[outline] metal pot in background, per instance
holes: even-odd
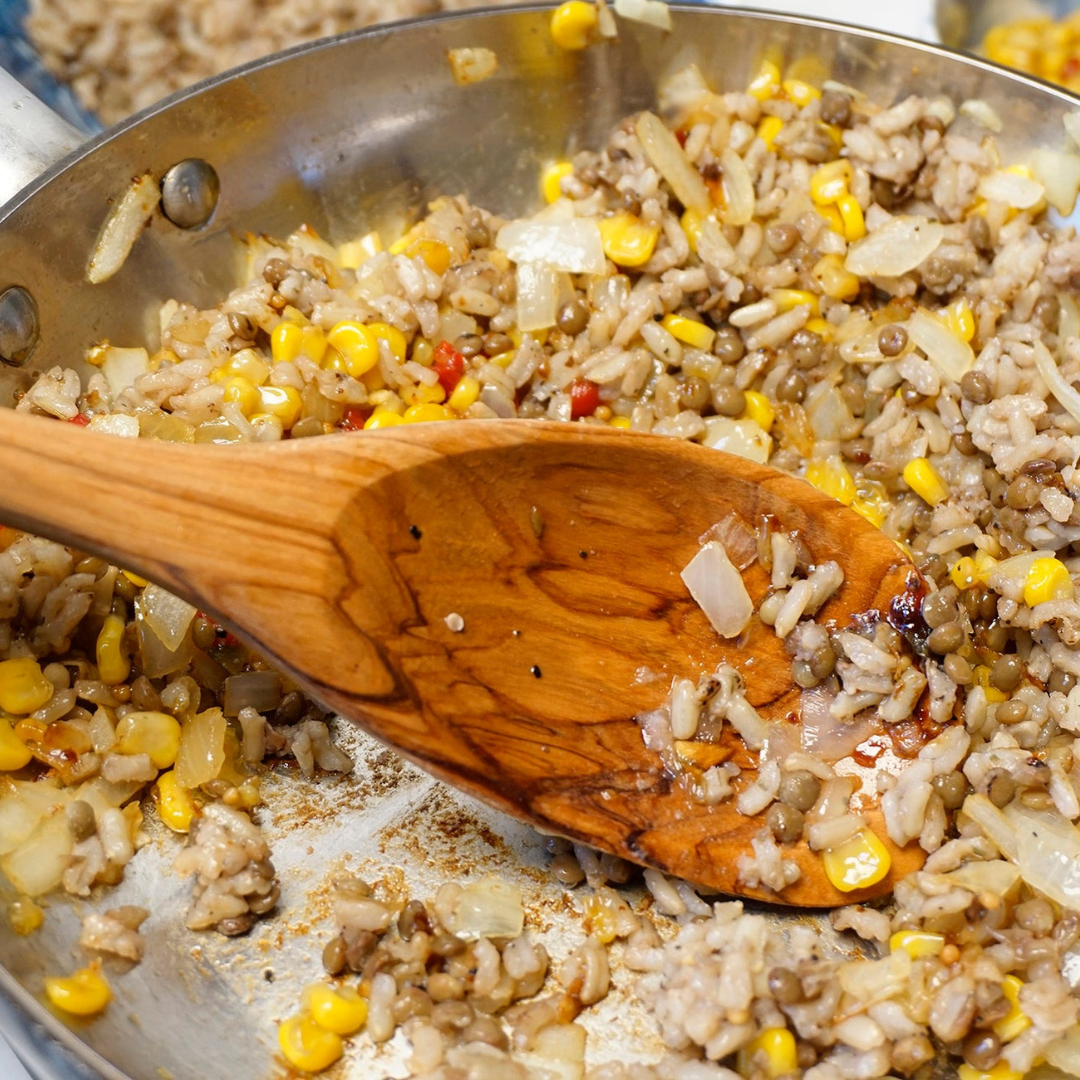
[[[1058,20],[1080,8],[1076,0],[935,0],[934,16],[937,32],[942,43],[953,48],[977,51],[987,31],[993,26],[1021,19],[1047,17]]]

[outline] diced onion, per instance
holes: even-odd
[[[111,393],[115,396],[125,389],[132,386],[136,379],[150,370],[149,356],[146,350],[140,347],[130,348],[122,348],[107,346],[102,352],[100,366]]]
[[[19,846],[0,859],[0,867],[16,891],[30,897],[39,896],[58,886],[69,863],[74,841],[64,812],[60,810],[43,820],[32,834]]]
[[[1080,911],[1080,830],[1056,814],[1037,811],[1013,802],[1003,812],[1015,831],[1017,852],[1016,861],[1023,877],[1029,886],[1070,910]]]
[[[977,824],[987,838],[991,840],[1005,857],[1015,862],[1017,857],[1017,842],[1016,831],[1012,823],[999,808],[994,805],[985,795],[976,793],[967,797],[963,805],[963,813]]]
[[[932,364],[947,378],[958,383],[974,364],[975,356],[971,346],[955,333],[940,319],[925,309],[919,308],[912,314],[907,323],[908,335],[913,344],[924,352]]]
[[[803,751],[822,761],[831,763],[846,757],[878,729],[871,719],[849,721],[834,717],[830,710],[836,695],[821,686],[809,689],[803,690],[800,703],[801,721],[801,747]]]
[[[999,134],[1003,129],[1003,123],[998,113],[989,103],[981,99],[969,99],[961,103],[959,109],[960,113],[986,129]]]
[[[978,894],[985,892],[1002,897],[1012,890],[1021,876],[1018,867],[1004,860],[989,860],[987,861],[972,861],[945,875],[951,881]]]
[[[92,284],[102,283],[110,278],[122,267],[138,237],[148,224],[150,216],[158,205],[161,195],[159,186],[150,174],[146,174],[133,183],[114,207],[106,220],[86,267],[86,280]]]
[[[1035,176],[1044,186],[1047,200],[1056,210],[1064,216],[1071,214],[1075,206],[1078,193],[1080,193],[1080,155],[1056,151],[1046,148],[1037,148],[1031,153],[1030,166]]]
[[[724,148],[720,158],[723,189],[726,200],[724,215],[725,223],[737,226],[747,225],[753,218],[755,206],[755,194],[753,180],[748,167],[742,157],[730,148]]]
[[[722,544],[730,560],[741,572],[757,560],[757,540],[754,533],[734,510],[714,525],[698,541],[703,545],[711,541],[717,541]]]
[[[726,417],[709,417],[704,420],[706,432],[702,439],[703,445],[720,450],[763,464],[768,461],[772,448],[772,439],[757,422],[750,418],[740,419],[733,419]]]
[[[220,708],[212,708],[191,717],[183,724],[179,750],[174,768],[176,782],[183,788],[191,790],[218,777],[225,760],[225,741],[227,726],[225,716]]]
[[[896,277],[908,272],[918,266],[939,247],[944,237],[945,229],[941,223],[916,215],[897,215],[866,236],[851,245],[845,261],[847,271],[861,277]]]
[[[671,186],[676,196],[685,208],[704,214],[711,212],[712,206],[709,192],[699,172],[689,160],[672,131],[653,113],[646,111],[639,116],[635,129],[646,155]]]
[[[88,426],[89,430],[118,437],[138,438],[140,434],[140,427],[139,418],[128,414],[108,414],[93,416]]]
[[[672,17],[668,5],[661,0],[614,0],[613,5],[614,10],[620,17],[630,20],[653,26],[665,31],[671,31],[673,27]]]
[[[1070,385],[1061,374],[1053,357],[1041,340],[1036,339],[1033,345],[1035,363],[1040,375],[1055,399],[1075,420],[1080,421],[1080,392]]]
[[[555,325],[558,311],[558,271],[543,263],[520,262],[516,270],[516,296],[518,325],[523,333],[546,329]]]
[[[1080,148],[1080,111],[1071,111],[1063,115],[1063,124],[1067,133],[1076,145]]]
[[[451,924],[448,929],[462,937],[471,939],[499,937],[514,938],[519,937],[524,928],[524,912],[521,892],[518,887],[499,878],[488,876],[464,888],[452,912]]]
[[[979,182],[978,193],[984,199],[1001,203],[1015,209],[1028,209],[1036,205],[1045,195],[1045,187],[1036,180],[1004,169],[999,169],[985,175]]]
[[[280,675],[276,671],[268,670],[244,672],[225,679],[224,684],[223,710],[226,716],[237,716],[243,707],[251,707],[261,713],[276,709],[282,699],[282,687]]]
[[[154,584],[148,584],[136,600],[136,614],[167,648],[174,651],[180,647],[196,614],[194,606]]]
[[[740,572],[731,562],[723,545],[717,541],[711,541],[703,546],[680,574],[694,600],[702,609],[717,633],[726,638],[736,637],[745,629],[753,613],[753,603],[747,591]]]
[[[1080,1077],[1080,1024],[1068,1030],[1062,1037],[1045,1048],[1043,1054],[1048,1064],[1073,1076]]]
[[[606,263],[599,226],[594,219],[573,218],[564,221],[534,220],[521,220],[510,222],[499,231],[495,245],[516,263],[542,263],[551,268],[568,272],[599,275],[605,273]]]
[[[498,58],[496,53],[490,49],[481,47],[451,49],[447,53],[453,77],[457,85],[464,86],[485,80],[494,74],[498,66]]]

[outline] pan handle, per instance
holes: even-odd
[[[21,190],[85,141],[85,136],[26,89],[8,72],[0,68],[0,206],[14,198]]]

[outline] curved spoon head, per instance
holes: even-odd
[[[764,718],[799,723],[801,690],[791,682],[791,660],[782,641],[756,618],[739,638],[725,641],[715,632],[679,577],[709,528],[734,513],[752,527],[765,517],[799,533],[816,563],[834,559],[845,570],[845,583],[818,615],[818,621],[845,628],[855,618],[882,618],[918,578],[896,545],[850,510],[801,481],[739,458],[670,439],[517,420],[476,424],[433,424],[319,441],[324,473],[346,483],[354,464],[370,473],[373,453],[386,464],[381,477],[358,488],[335,523],[333,542],[342,562],[332,590],[338,626],[280,626],[258,636],[327,703],[445,780],[540,827],[722,891],[807,906],[837,905],[888,892],[894,880],[922,863],[921,852],[892,848],[893,872],[871,889],[840,893],[824,875],[820,857],[800,842],[783,853],[800,864],[801,878],[779,895],[740,883],[736,864],[764,819],[739,815],[732,799],[711,807],[695,801],[646,746],[635,716],[663,704],[674,676],[696,677],[728,662],[742,673],[748,698]],[[842,763],[866,782],[854,804],[884,839],[870,758]],[[320,670],[305,662],[305,632],[334,632],[340,660]],[[756,759],[727,725],[723,745],[744,770],[734,786],[740,790],[756,776]],[[742,576],[756,607],[770,586],[767,571],[755,563]]]

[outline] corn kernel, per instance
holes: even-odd
[[[776,138],[784,128],[783,120],[775,116],[765,116],[759,123],[756,133],[769,150],[775,149],[774,143]]]
[[[0,719],[0,772],[14,771],[23,768],[30,762],[32,755],[25,743],[17,734],[8,720]]]
[[[371,232],[358,240],[345,243],[338,248],[338,261],[341,267],[348,269],[356,269],[370,257],[383,251],[383,245],[381,239],[377,233]]]
[[[131,668],[130,656],[124,646],[125,620],[117,614],[111,613],[104,618],[96,643],[96,659],[100,680],[108,685],[115,685],[123,682],[128,678]]]
[[[302,328],[302,332],[300,353],[317,364],[321,363],[328,347],[328,342],[325,332],[319,327],[313,325]]]
[[[881,529],[888,515],[888,509],[882,507],[879,503],[866,500],[856,497],[850,506],[866,520],[877,528]]]
[[[390,427],[399,425],[404,422],[404,417],[400,414],[387,410],[377,410],[364,422],[364,430],[371,430]]]
[[[290,1065],[305,1072],[316,1073],[325,1069],[341,1058],[344,1049],[341,1036],[320,1027],[310,1016],[296,1015],[285,1021],[279,1027],[279,1043],[282,1053]]]
[[[122,570],[123,575],[133,584],[138,588],[143,588],[149,584],[148,580],[127,570]]]
[[[745,1076],[760,1075],[760,1071],[753,1066],[761,1061],[765,1076],[773,1080],[786,1075],[799,1072],[796,1042],[792,1033],[786,1028],[766,1028],[738,1052],[738,1073]]]
[[[159,775],[154,788],[154,795],[159,819],[172,831],[183,834],[188,833],[196,813],[196,806],[188,791],[180,786],[172,769]]]
[[[40,664],[32,658],[14,658],[0,662],[0,709],[9,714],[27,715],[44,706],[53,696],[54,686],[43,674]]]
[[[540,185],[542,195],[546,203],[550,204],[555,202],[562,196],[561,183],[563,179],[573,174],[573,163],[564,160],[551,163],[544,168],[541,174]]]
[[[659,226],[647,225],[634,215],[624,211],[599,221],[599,225],[604,251],[608,258],[620,266],[636,267],[645,264],[652,256],[660,231]]]
[[[582,0],[567,0],[553,12],[550,26],[553,41],[561,48],[571,51],[580,51],[588,46],[597,27],[598,15],[595,6]]]
[[[806,479],[819,490],[846,505],[851,505],[857,495],[854,480],[839,455],[832,455],[824,459],[815,459],[809,462],[806,469]]]
[[[825,221],[828,228],[839,235],[843,236],[843,220],[837,207],[833,203],[828,205],[816,207],[816,211]]]
[[[465,376],[458,381],[446,404],[457,413],[465,412],[478,399],[481,387],[479,382],[474,376]]]
[[[410,358],[415,362],[427,367],[432,365],[434,357],[434,348],[429,340],[421,337],[417,337],[412,346]]]
[[[985,584],[988,580],[989,576],[997,565],[998,561],[984,551],[978,550],[975,555],[973,560],[978,581]]]
[[[181,725],[172,715],[158,711],[135,711],[127,714],[118,723],[116,729],[116,749],[123,754],[148,754],[153,764],[159,769],[166,769],[174,764],[179,748],[181,736]]]
[[[1019,993],[1024,984],[1016,975],[1006,975],[1002,984],[1002,991],[1011,1008],[1009,1013],[993,1024],[993,1030],[1002,1042],[1008,1042],[1014,1039],[1030,1026],[1032,1022],[1021,1010],[1019,999]]]
[[[945,939],[943,935],[920,931],[898,931],[890,937],[890,951],[895,952],[903,950],[913,959],[917,959],[921,957],[940,955],[945,946]]]
[[[711,349],[716,335],[714,330],[703,323],[677,314],[668,314],[661,320],[661,324],[678,340],[695,348],[706,352]]]
[[[861,285],[858,277],[846,270],[843,259],[838,255],[825,255],[813,266],[812,275],[820,284],[824,294],[830,298],[849,302],[858,295]],[[833,207],[822,209],[833,209],[839,218],[839,212]]]
[[[1009,694],[999,689],[990,682],[991,668],[985,665],[977,665],[973,671],[977,684],[983,689],[987,703],[996,704],[1008,700]]]
[[[958,1080],[1023,1080],[1025,1073],[1011,1068],[1006,1061],[1002,1060],[989,1070],[982,1070],[965,1062],[958,1066],[957,1076]]]
[[[302,409],[302,400],[298,391],[292,387],[263,386],[258,388],[260,399],[260,412],[267,413],[278,418],[285,429],[291,428],[299,417]]]
[[[614,904],[610,899],[594,894],[585,902],[584,909],[585,925],[588,933],[598,938],[602,944],[609,944],[616,939],[618,929]]]
[[[433,384],[418,383],[414,386],[402,391],[402,395],[407,405],[442,404],[446,398],[445,388],[437,382]]]
[[[975,322],[971,307],[966,298],[961,298],[937,313],[938,317],[954,334],[965,342],[969,342],[973,339],[975,330]]]
[[[327,336],[328,343],[344,358],[348,374],[356,379],[377,365],[379,358],[378,340],[375,334],[367,325],[351,320],[346,320],[336,324]]]
[[[749,390],[745,392],[746,405],[744,416],[754,421],[767,433],[771,431],[776,415],[775,409],[771,402],[760,392]]]
[[[394,357],[400,362],[405,362],[408,350],[408,344],[405,334],[397,328],[384,322],[375,322],[368,324],[368,329],[374,334],[377,341],[386,343]]]
[[[1067,600],[1073,598],[1075,590],[1068,570],[1060,560],[1052,557],[1040,557],[1034,561],[1029,569],[1024,588],[1024,601],[1030,607],[1051,600]]]
[[[451,260],[451,253],[447,245],[439,241],[425,238],[421,238],[408,245],[404,253],[411,258],[420,257],[432,272],[439,275],[444,274],[449,267]]]
[[[696,253],[699,239],[705,222],[708,216],[703,214],[699,211],[687,209],[680,219],[680,224],[687,238],[691,251]]]
[[[844,238],[850,243],[863,238],[867,233],[863,212],[856,198],[850,194],[845,194],[837,201],[836,206],[841,218]]]
[[[8,904],[8,921],[13,932],[20,936],[27,936],[33,933],[41,927],[45,920],[44,910],[29,896],[18,896]]]
[[[838,159],[822,165],[815,171],[810,180],[810,194],[812,200],[818,208],[834,203],[847,194],[853,177],[853,170],[850,162],[846,159]]]
[[[835,151],[838,152],[842,149],[843,143],[843,129],[834,124],[830,124],[819,121],[818,126],[820,131],[824,132],[833,143]]]
[[[902,475],[904,480],[912,490],[931,506],[937,506],[949,496],[949,488],[928,459],[919,457],[911,460],[905,465]]]
[[[817,316],[819,312],[819,299],[817,295],[807,290],[784,288],[777,288],[769,292],[769,297],[776,305],[778,313],[783,313],[801,305],[809,305],[811,316]]]
[[[224,402],[237,404],[245,416],[249,416],[257,410],[261,403],[260,389],[248,380],[239,376],[234,376],[227,381],[224,388]]]
[[[776,64],[766,59],[761,65],[757,73],[751,81],[747,89],[748,93],[760,101],[764,101],[775,95],[780,87],[780,71]]]
[[[836,327],[825,319],[820,317],[816,317],[808,320],[805,326],[806,330],[816,334],[820,337],[827,343],[832,341],[835,337],[836,331]]]
[[[85,1016],[93,1015],[105,1009],[112,996],[110,987],[102,974],[99,962],[95,962],[87,967],[76,971],[70,976],[45,978],[45,994],[55,1007],[74,1015]]]
[[[302,327],[291,321],[283,319],[274,329],[271,333],[271,352],[274,362],[290,362],[295,360],[300,353],[303,340],[303,332]]]
[[[869,887],[884,879],[891,867],[891,857],[887,849],[874,832],[868,829],[863,829],[839,847],[826,850],[822,856],[826,876],[839,891],[850,891]]]
[[[609,426],[614,428],[626,430],[631,428],[632,424],[631,418],[623,416],[613,416],[609,422]]]
[[[260,353],[256,349],[248,348],[236,352],[222,366],[215,370],[211,377],[214,381],[227,380],[233,377],[241,377],[246,379],[255,386],[263,385],[269,376],[270,369]]]
[[[421,235],[421,227],[419,223],[414,225],[403,235],[397,240],[392,243],[388,250],[390,254],[395,255],[404,253]]]
[[[968,588],[977,583],[978,579],[978,570],[972,558],[965,556],[956,562],[949,572],[951,581],[961,590]]]
[[[303,992],[303,1005],[317,1025],[327,1031],[344,1036],[354,1034],[362,1028],[367,1018],[368,1004],[353,987],[345,986],[337,988],[324,984],[311,984]]]
[[[453,413],[443,405],[434,403],[423,403],[411,406],[401,418],[403,423],[412,423],[438,421],[455,419]]]
[[[502,368],[508,368],[515,358],[517,354],[517,349],[512,349],[490,358],[490,362]]]

